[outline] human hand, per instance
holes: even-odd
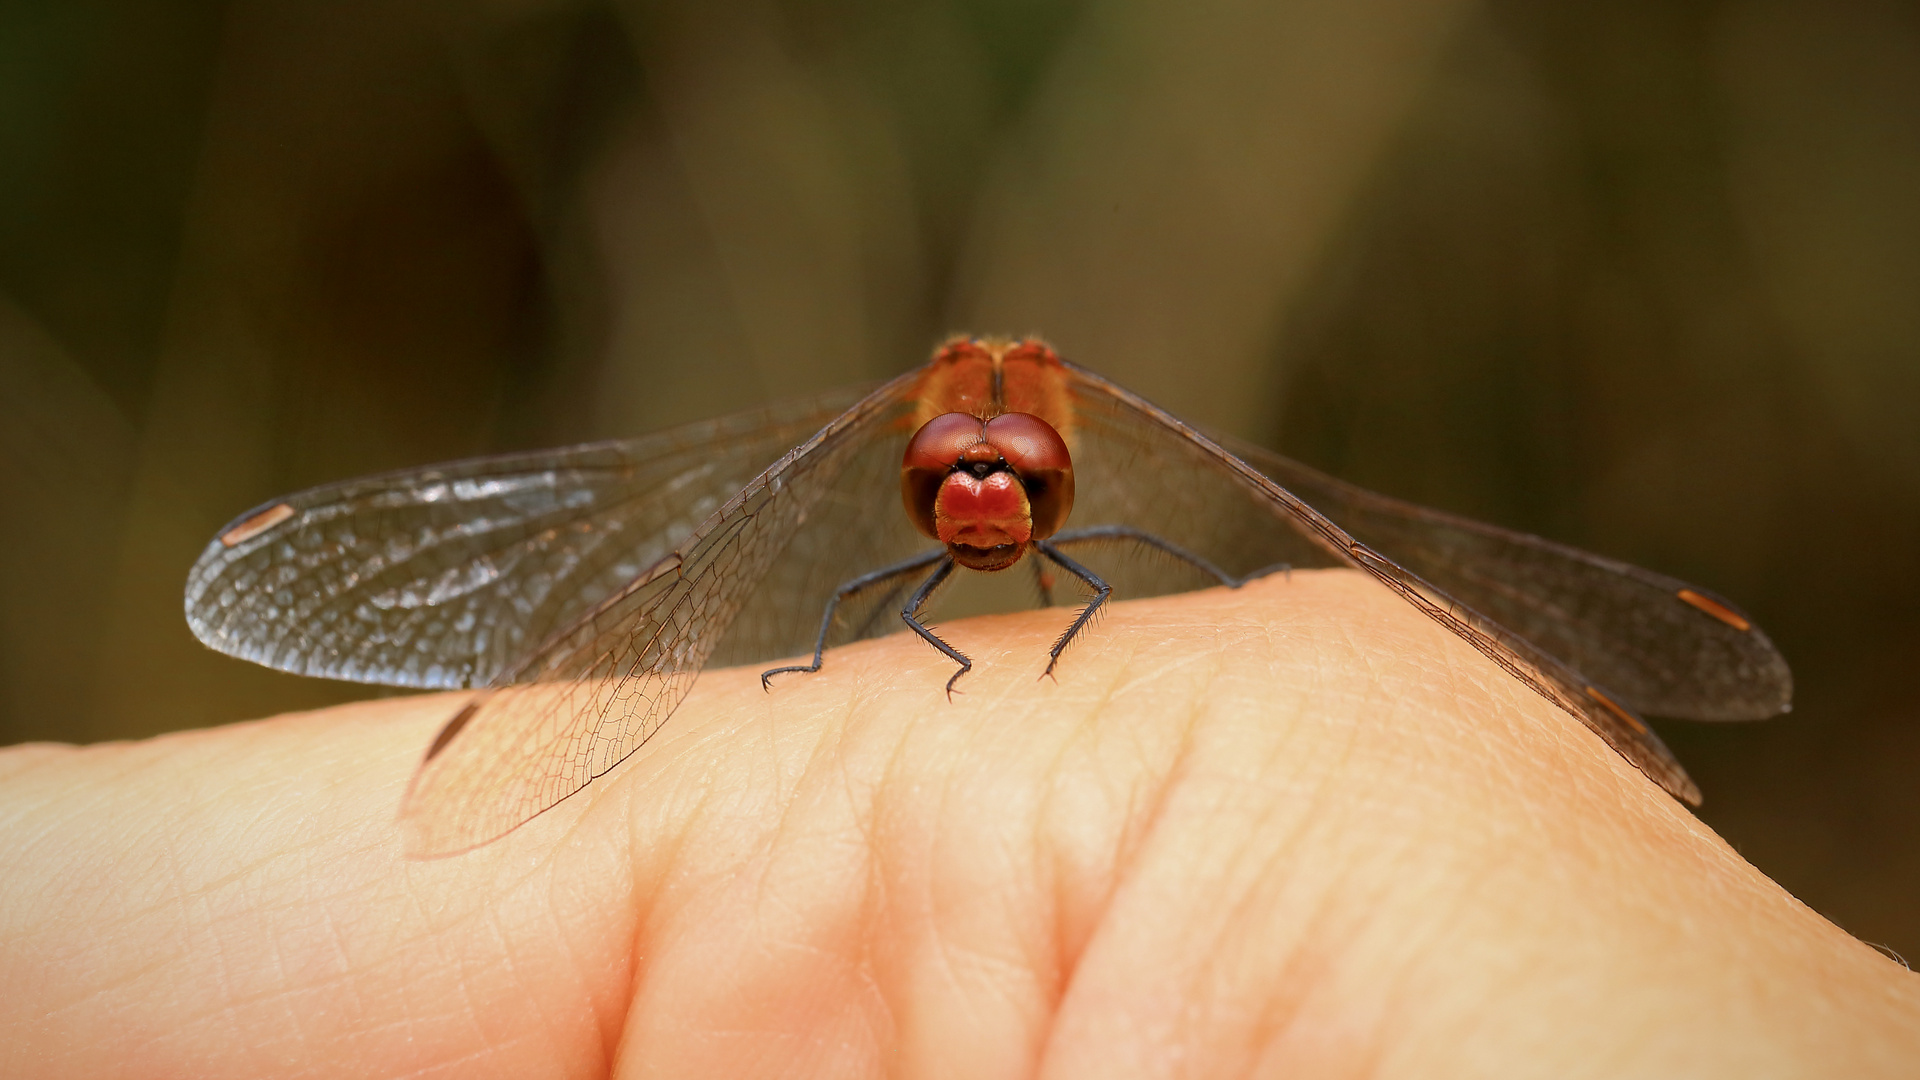
[[[552,1075],[669,1076],[1831,1076],[1906,1075],[1920,1055],[1920,981],[1795,901],[1582,727],[1359,573],[1328,571],[1119,605],[1063,659],[1056,681],[1035,681],[1062,611],[995,616],[945,627],[976,667],[947,703],[948,661],[904,633],[835,650],[822,672],[759,689],[756,669],[707,672],[660,736],[608,777],[503,840],[460,857],[404,860],[395,816],[411,770],[461,695],[410,696],[119,745],[18,747],[0,754],[0,1073],[7,1076]]]

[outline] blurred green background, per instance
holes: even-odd
[[[1255,439],[1372,488],[1577,544],[1707,585],[1751,609],[1794,663],[1797,711],[1770,724],[1661,727],[1709,796],[1701,816],[1795,894],[1861,938],[1920,954],[1920,727],[1913,689],[1920,653],[1920,13],[1910,4],[1817,0],[1470,3],[1465,0],[1083,0],[797,0],[785,3],[12,0],[0,21],[0,739],[106,740],[319,705],[366,692],[267,672],[200,649],[180,617],[185,569],[220,524],[266,497],[322,481],[468,454],[629,434],[907,368],[949,329],[1043,333],[1074,357],[1187,418]]]

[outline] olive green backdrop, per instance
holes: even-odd
[[[1705,819],[1793,892],[1865,939],[1920,953],[1920,708],[1920,12],[1910,5],[1849,0],[1632,0],[1608,4],[1385,0],[796,0],[786,3],[301,0],[16,0],[0,9],[0,739],[102,740],[324,704],[364,692],[276,675],[201,650],[179,616],[184,571],[218,525],[272,494],[350,475],[468,454],[626,434],[907,368],[949,329],[1044,333],[1072,356],[1191,419],[1254,438],[1370,487],[1571,542],[1705,584],[1750,608],[1786,652],[1800,681],[1796,712],[1768,725],[1661,727],[1708,794]]]

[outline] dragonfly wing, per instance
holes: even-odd
[[[671,551],[766,466],[842,411],[859,393],[842,394],[705,422],[638,439],[454,462],[322,486],[274,501],[236,520],[211,541],[190,573],[185,596],[186,620],[203,643],[226,653],[299,674],[397,686],[451,688],[485,685],[517,657],[590,609]]]
[[[576,792],[639,748],[669,717],[742,612],[767,602],[769,571],[779,559],[785,580],[833,580],[807,599],[821,601],[841,579],[842,564],[857,564],[868,555],[831,504],[854,489],[872,489],[862,463],[888,460],[894,479],[878,495],[897,500],[898,445],[880,436],[900,427],[903,400],[917,372],[881,387],[762,472],[670,552],[505,671],[443,728],[413,781],[401,814],[410,854],[425,857],[467,850],[503,835]],[[801,640],[788,626],[818,625],[818,604],[803,612],[782,610],[783,620],[744,626],[747,653],[792,647]],[[774,607],[795,608],[802,593],[786,592]]]
[[[1392,499],[1350,485],[1268,451],[1229,443],[1231,449],[1266,476],[1301,497],[1365,544],[1555,657],[1629,707],[1648,714],[1699,720],[1759,720],[1788,710],[1792,692],[1791,670],[1763,631],[1733,605],[1698,587],[1627,564],[1549,541]]]
[[[1091,467],[1076,499],[1076,522],[1092,525],[1115,519],[1148,530],[1210,558],[1230,572],[1241,575],[1281,561],[1297,567],[1343,565],[1365,571],[1598,734],[1610,746],[1677,798],[1697,805],[1701,794],[1665,745],[1618,696],[1597,685],[1536,645],[1377,551],[1254,466],[1171,415],[1093,373],[1072,368],[1077,437],[1086,449],[1075,458]]]

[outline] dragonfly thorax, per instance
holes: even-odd
[[[1065,522],[1073,502],[1073,472],[1069,452],[1058,431],[1039,417],[1023,413],[1004,413],[984,420],[968,413],[950,412],[928,420],[909,442],[902,463],[902,495],[908,515],[920,532],[943,543],[961,566],[988,571],[1004,569],[1019,561],[1031,541],[1052,536]]]

